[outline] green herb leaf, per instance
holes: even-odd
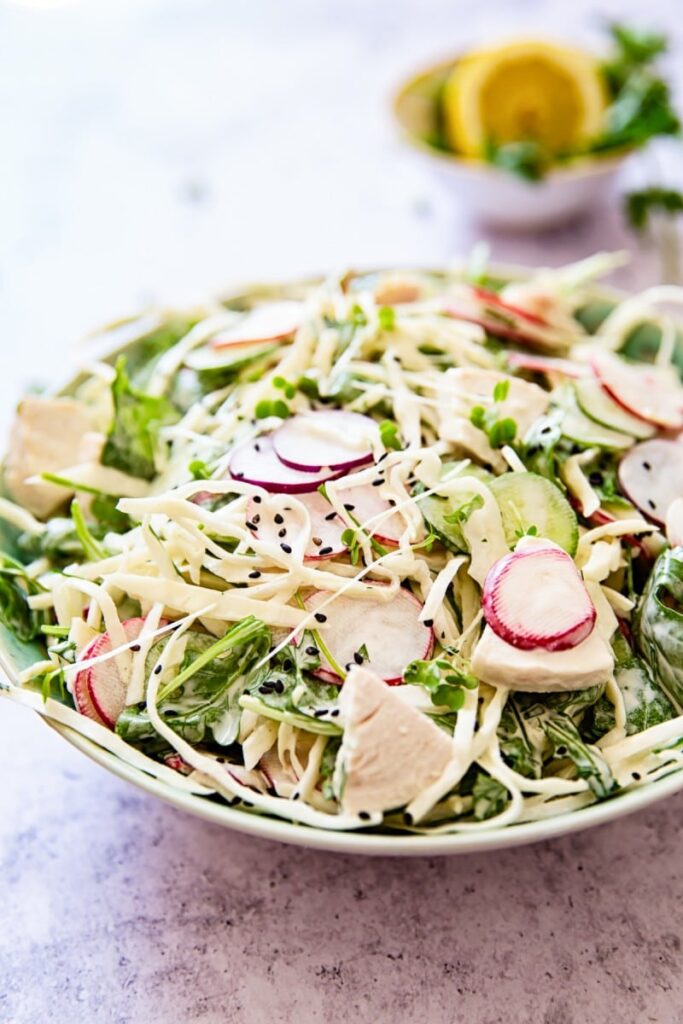
[[[148,395],[132,386],[126,371],[126,360],[122,355],[116,363],[116,374],[112,387],[115,414],[113,423],[106,441],[101,458],[102,464],[122,471],[136,477],[151,481],[156,475],[155,460],[159,428],[178,419],[178,413],[166,398]]]

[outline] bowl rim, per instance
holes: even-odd
[[[674,768],[670,773],[607,800],[543,819],[497,828],[433,835],[377,833],[370,831],[335,831],[299,824],[277,817],[258,814],[241,807],[233,808],[224,802],[182,791],[130,765],[69,726],[44,716],[45,723],[76,749],[113,774],[171,805],[206,821],[260,838],[323,851],[361,855],[414,857],[478,853],[524,845],[582,831],[593,826],[614,821],[651,805],[683,789],[683,768]],[[296,288],[322,281],[322,275],[302,275],[292,279],[256,282],[233,287],[221,294],[226,302],[262,292]],[[522,280],[538,267],[493,262],[488,269],[492,275],[503,279]],[[623,297],[625,292],[615,287],[590,284],[588,297],[610,299]],[[0,646],[0,671],[14,682],[15,675],[11,661]],[[73,374],[52,392],[61,393],[78,379],[78,374]],[[466,269],[466,261],[456,261],[447,269],[455,275]],[[372,267],[355,270],[359,274],[379,273],[387,267]],[[444,271],[444,266],[411,268],[437,273]],[[110,357],[126,348],[120,344],[112,347]]]
[[[551,182],[561,182],[614,173],[634,152],[633,148],[626,147],[606,153],[578,154],[561,163],[552,165],[539,181],[531,181],[517,176],[480,158],[461,155],[453,151],[441,150],[409,130],[400,114],[401,105],[414,87],[433,76],[450,68],[465,53],[460,53],[428,65],[404,78],[392,91],[391,110],[402,139],[418,152],[441,163],[445,167],[478,176],[482,176],[514,183],[532,189],[536,189]]]

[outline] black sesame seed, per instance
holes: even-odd
[[[325,521],[329,521],[333,520],[336,516],[337,515],[336,511],[332,511],[325,516]]]
[[[260,515],[261,514],[257,513],[252,517],[252,522],[256,524],[260,523]]]
[[[412,814],[406,811],[403,816],[404,823],[409,826],[412,826],[414,820]]]
[[[254,531],[256,531],[257,527],[256,526],[253,522],[249,521],[247,523],[246,521],[246,526],[249,530]]]
[[[647,503],[649,507],[653,510],[657,509],[656,508],[656,504],[652,499],[648,499]]]
[[[647,461],[643,461],[642,465],[645,470],[650,471],[652,467],[651,468],[651,464]]]
[[[285,543],[281,543],[280,546],[283,551],[288,554],[289,554],[293,551],[292,550],[291,546]]]
[[[278,537],[281,538],[285,537],[287,533],[287,529],[283,526],[278,532]]]
[[[260,452],[260,444],[259,446],[258,442],[255,442],[253,446],[255,451],[258,452]]]
[[[239,480],[244,478],[244,473],[235,471],[232,471],[232,475],[234,478]]]
[[[253,571],[249,573],[249,578],[252,579],[256,579],[260,578],[261,574],[261,572],[257,570]]]
[[[642,776],[639,772],[634,771],[634,772],[630,773],[632,774],[632,778],[636,781],[640,781]]]
[[[328,546],[320,548],[319,554],[322,555],[330,554],[332,552],[333,548],[331,546]]]
[[[283,667],[284,671],[290,671],[293,667],[293,662],[289,659],[285,659],[283,662]]]
[[[284,684],[279,680],[274,683],[274,689],[276,693],[281,694],[284,692]]]
[[[372,486],[375,487],[381,486],[384,482],[383,478],[380,477],[372,481]]]
[[[316,612],[314,616],[317,622],[322,623],[326,622],[327,621],[327,617],[324,613],[320,612]]]
[[[361,811],[358,813],[358,817],[362,820],[366,821],[371,819],[371,816],[369,812],[365,811]]]
[[[327,715],[327,710],[325,709],[319,709],[315,711],[314,712],[314,717],[319,718],[323,717]]]
[[[431,628],[433,625],[433,619],[430,618],[428,619],[423,620],[423,625],[428,628]]]
[[[221,764],[225,763],[225,758],[220,756],[216,758],[216,761]]]
[[[338,717],[340,713],[339,709],[333,709],[330,713],[331,717]]]
[[[162,666],[163,665],[159,664],[155,666],[154,673],[155,674],[157,675],[161,673],[162,669]]]
[[[245,800],[244,799],[243,804],[244,807],[249,809],[254,807],[253,803]]]
[[[561,745],[556,748],[556,753],[560,756],[564,756],[566,753],[566,747],[562,745]]]
[[[285,508],[284,506],[284,511],[287,512],[293,511],[292,510],[292,508],[288,506],[286,506]]]
[[[551,432],[551,426],[547,425],[543,427],[542,427],[540,431],[541,434],[546,434],[550,432]]]
[[[305,648],[305,653],[312,657],[316,657],[319,653],[318,648],[312,645]]]
[[[344,667],[347,672],[349,672],[353,667],[353,662],[348,662]]]
[[[283,523],[284,522],[284,518],[280,513],[276,513],[274,517],[274,519],[275,523],[279,525]]]
[[[362,665],[364,661],[363,655],[358,651],[354,652],[354,660],[357,665]]]
[[[133,644],[130,648],[131,652],[137,652],[141,650],[141,645],[137,643]]]
[[[377,460],[377,464],[381,463],[384,459],[386,459],[389,453],[385,451]]]
[[[262,497],[259,495],[254,495],[253,497],[253,501],[258,504],[262,502]]]
[[[298,800],[300,798],[300,794],[299,792],[295,792],[294,794],[293,792],[291,799],[294,801]]]
[[[355,505],[350,503],[345,503],[344,505],[344,509],[348,511],[354,511],[355,507]]]

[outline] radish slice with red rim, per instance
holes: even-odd
[[[633,415],[662,428],[677,430],[683,428],[683,390],[673,371],[660,367],[642,364],[629,364],[610,352],[599,352],[592,357],[592,367],[601,384],[613,399]]]
[[[216,334],[210,342],[215,349],[257,342],[270,342],[283,340],[293,335],[302,323],[304,312],[304,303],[289,300],[259,306],[245,313],[236,324]]]
[[[486,305],[499,309],[503,312],[526,321],[540,327],[547,327],[548,323],[545,319],[534,313],[504,299],[497,293],[483,288],[479,286],[474,286],[472,290],[477,299]]]
[[[560,373],[567,377],[578,378],[585,376],[590,373],[590,366],[567,359],[552,357],[546,357],[524,352],[510,352],[507,356],[507,362],[510,368],[545,373]]]
[[[596,620],[596,610],[572,558],[559,548],[542,546],[517,551],[498,560],[489,571],[484,583],[482,605],[485,619],[499,637],[514,647],[524,650],[540,649],[559,651],[575,647],[591,634]]]
[[[329,469],[312,472],[303,472],[292,468],[283,463],[278,457],[273,446],[272,435],[265,435],[240,444],[232,453],[229,465],[230,474],[234,479],[261,486],[269,492],[297,494],[315,491],[320,484],[332,479],[340,473]]]
[[[79,713],[103,726],[107,725],[97,711],[90,695],[88,684],[88,670],[82,670],[76,674],[73,684],[72,693],[75,704]],[[87,660],[95,656],[96,648],[102,638],[98,636],[85,647],[79,660]]]
[[[341,471],[347,471],[371,462],[373,458],[373,444],[378,441],[379,434],[377,425],[371,418],[358,413],[341,410],[321,410],[309,413],[297,415],[286,421],[273,435],[273,444],[276,454],[282,462],[296,470],[312,473],[320,472],[326,467]]]
[[[405,669],[412,661],[429,657],[433,646],[433,630],[420,621],[422,606],[414,596],[402,588],[390,602],[375,602],[342,596],[336,598],[326,607],[316,614],[314,626],[329,649],[332,656],[342,668],[361,663],[376,673],[388,683],[401,683]],[[342,681],[322,655],[320,668],[315,674],[336,684]],[[308,611],[316,611],[331,595],[321,591],[313,594],[305,601]]]
[[[79,710],[88,717],[94,717],[88,711],[88,700],[101,723],[112,729],[125,706],[127,683],[121,678],[115,656],[105,661],[89,667],[78,674],[74,686],[74,696]],[[93,640],[83,652],[80,660],[86,660],[107,654],[113,649],[108,631]],[[128,641],[136,640],[145,624],[145,618],[138,617],[124,621],[122,625]],[[87,698],[83,694],[83,687],[87,693]],[[77,689],[80,696],[76,697]]]
[[[675,500],[683,497],[683,446],[674,441],[655,438],[636,445],[621,459],[618,471],[619,481],[626,496],[642,511],[650,518],[660,524],[665,522],[669,508]]]
[[[405,522],[399,513],[394,511],[382,519],[378,518],[392,510],[392,505],[378,493],[378,489],[369,484],[338,491],[338,497],[351,516],[373,537],[382,544],[394,545],[398,543],[406,528]]]
[[[346,549],[340,538],[347,526],[323,495],[316,491],[312,492],[300,495],[297,500],[307,508],[311,521],[311,537],[305,551],[306,560],[318,560],[334,557],[344,553]],[[254,534],[259,540],[278,546],[287,541],[288,527],[281,509],[270,508],[267,502],[257,502],[252,497],[247,508],[247,521],[254,526]]]

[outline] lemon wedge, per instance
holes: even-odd
[[[551,154],[571,152],[599,133],[607,99],[605,87],[597,62],[583,51],[539,40],[520,40],[489,49],[472,52],[457,63],[446,82],[443,98],[445,126],[449,142],[458,153],[481,158],[489,141],[499,144],[529,140],[537,141]]]

